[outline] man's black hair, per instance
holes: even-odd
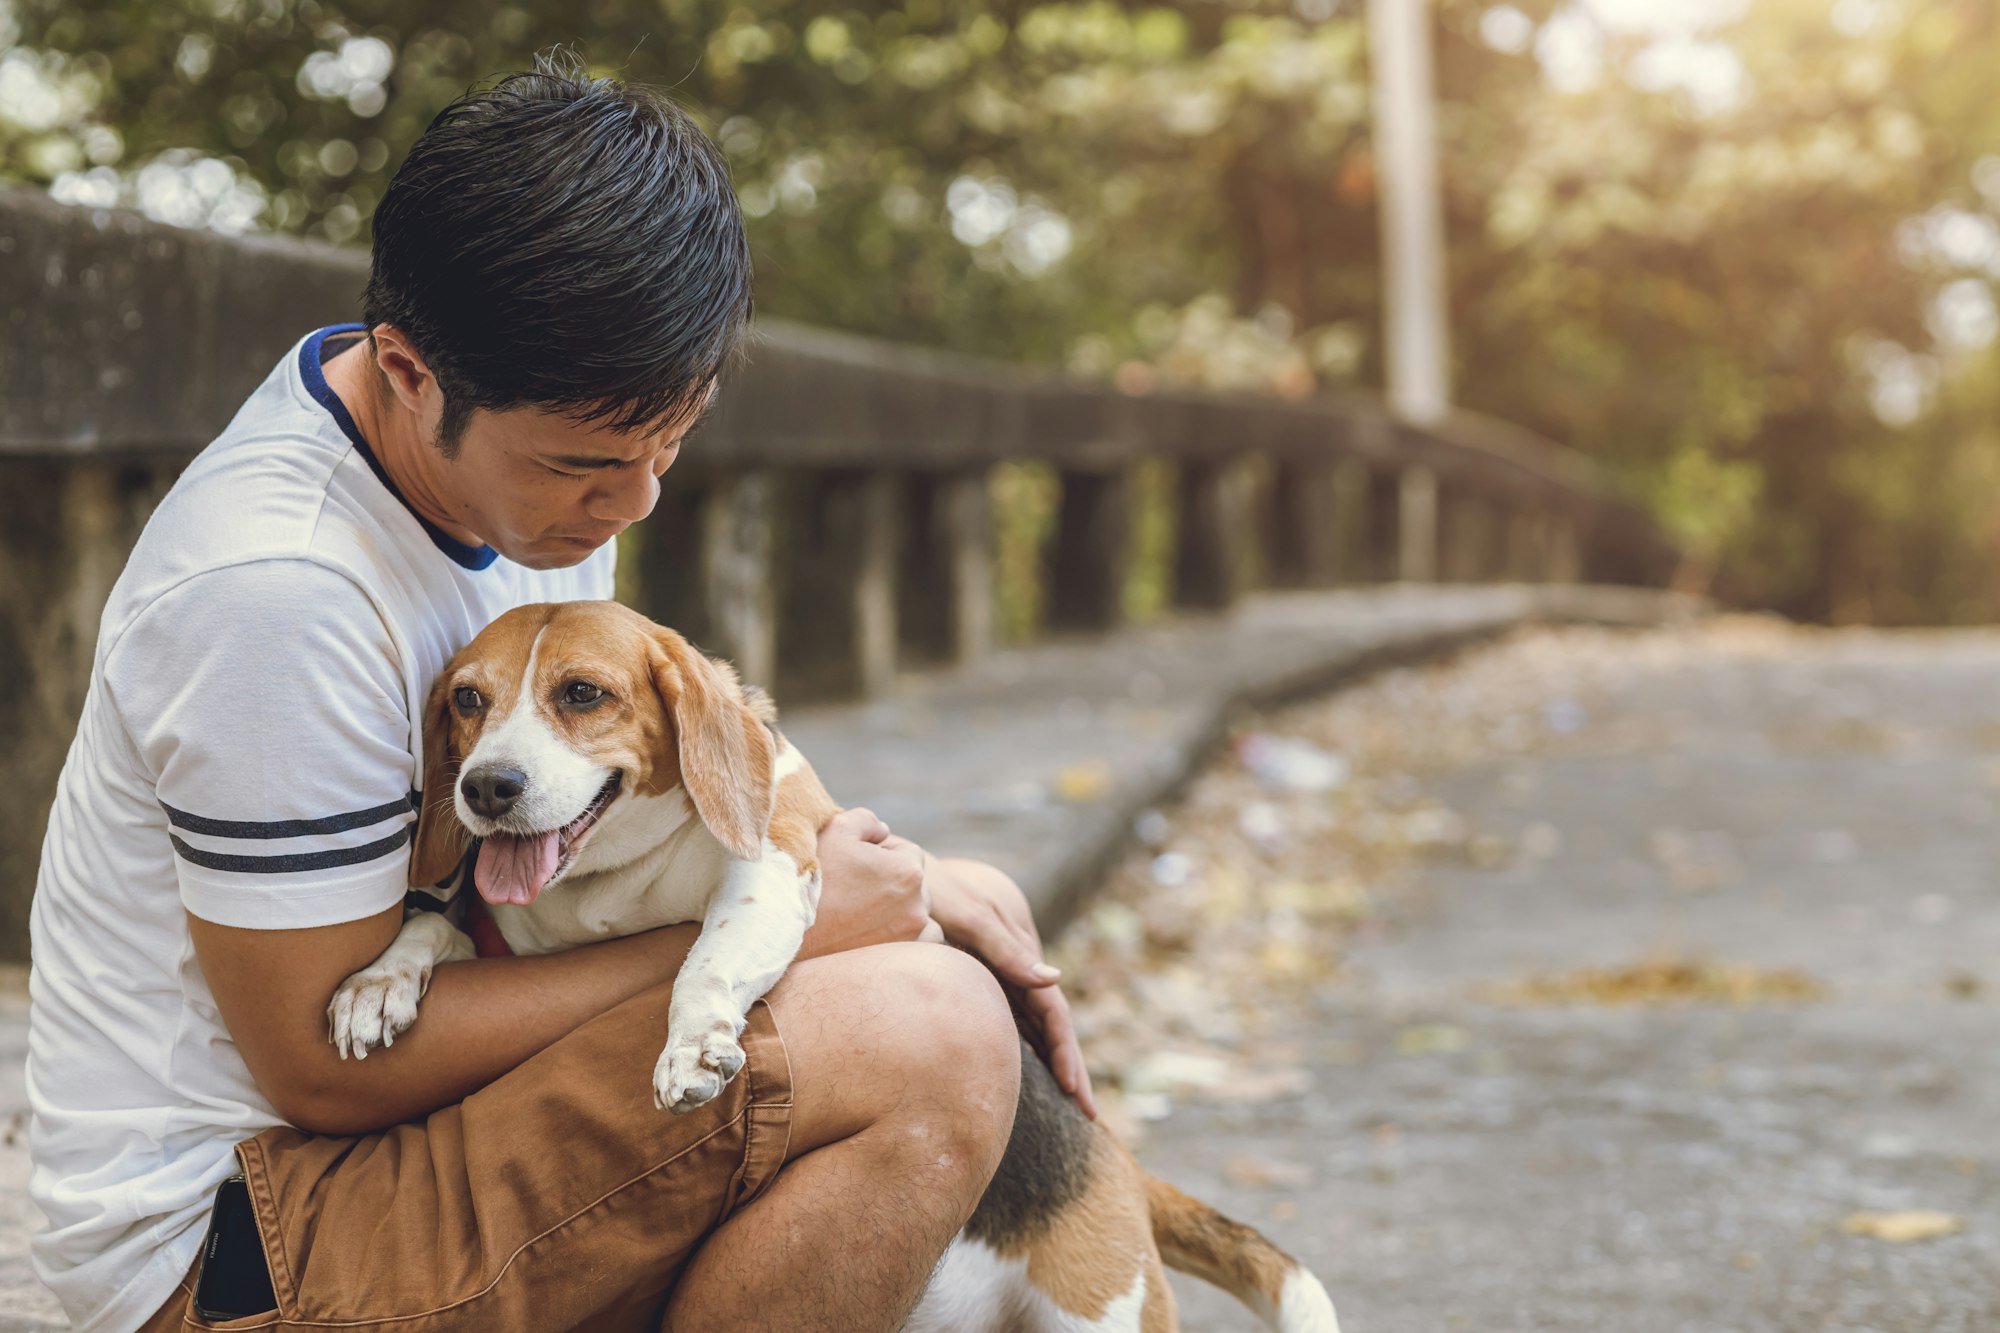
[[[589,76],[576,56],[558,52],[537,57],[534,68],[473,89],[444,109],[410,150],[373,215],[373,265],[363,304],[368,327],[390,323],[409,337],[437,379],[445,403],[437,443],[450,458],[474,409],[542,408],[621,431],[676,422],[698,410],[704,390],[735,348],[751,313],[751,262],[725,160],[688,114],[657,90]]]

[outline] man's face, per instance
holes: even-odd
[[[475,409],[466,425],[456,458],[445,465],[453,516],[512,561],[534,569],[573,566],[651,511],[659,495],[658,480],[676,459],[682,440],[699,418],[699,409],[681,421],[621,434],[597,425],[584,425],[557,413],[526,407],[495,412]],[[713,384],[700,402],[704,408],[713,395]]]

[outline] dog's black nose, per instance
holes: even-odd
[[[475,813],[490,819],[498,819],[507,813],[522,794],[527,781],[525,774],[517,770],[489,766],[464,775],[460,785],[468,805]]]

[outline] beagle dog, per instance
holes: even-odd
[[[798,951],[821,895],[816,835],[840,809],[778,730],[769,700],[675,633],[612,601],[528,605],[501,615],[448,663],[429,694],[424,721],[425,780],[413,855],[413,884],[455,890],[447,910],[412,909],[387,951],[340,986],[328,1008],[329,1036],[345,1059],[391,1043],[416,1020],[418,1002],[437,963],[476,956],[458,913],[484,911],[509,950],[527,955],[697,919],[703,927],[671,993],[665,1043],[652,1075],[656,1104],[679,1114],[713,1099],[744,1063],[739,1038],[748,1008],[774,985]],[[1150,1176],[1106,1130],[1084,1117],[1024,1045],[1020,1103],[1004,1158],[977,1209],[944,1256],[906,1327],[911,1333],[1149,1333],[1178,1327],[1163,1263],[1224,1287],[1282,1333],[1338,1333],[1333,1305],[1315,1277],[1259,1234]]]

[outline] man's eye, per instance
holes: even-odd
[[[575,705],[587,705],[595,702],[604,696],[604,691],[599,687],[586,681],[577,681],[569,684],[564,690],[564,700]]]
[[[454,701],[461,710],[467,712],[475,711],[482,707],[484,702],[482,697],[476,689],[469,687],[458,687],[454,692]]]

